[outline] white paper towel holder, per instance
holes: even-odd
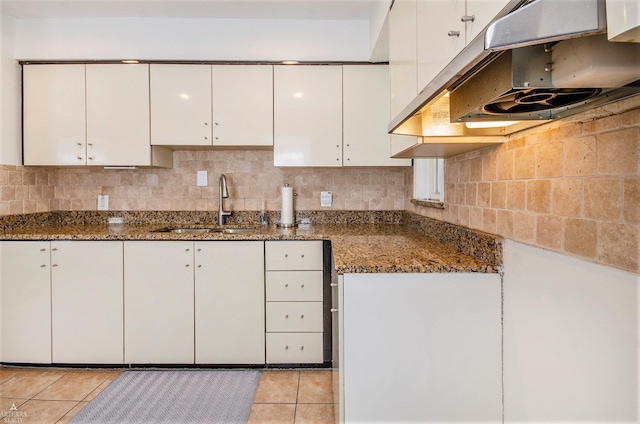
[[[287,229],[288,228],[293,228],[298,226],[298,224],[295,220],[295,213],[293,213],[293,222],[289,223],[283,223],[279,221],[276,221],[275,226],[276,224],[276,227]],[[285,184],[284,187],[286,188],[290,188],[289,184]],[[293,196],[297,196],[297,193],[293,193],[292,192]],[[293,212],[293,205],[291,208],[291,212]],[[283,194],[284,196],[284,191]],[[283,206],[284,208],[284,203]]]

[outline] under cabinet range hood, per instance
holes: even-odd
[[[640,43],[616,43],[608,41],[606,35],[606,17],[604,0],[532,0],[510,2],[506,10],[516,9],[492,23],[440,72],[390,124],[389,131],[393,133],[426,137],[420,145],[402,152],[394,157],[434,156],[435,149],[425,146],[430,143],[480,143],[493,144],[504,142],[504,136],[554,119],[568,116],[640,93]]]

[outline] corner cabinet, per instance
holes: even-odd
[[[77,166],[88,165],[111,166],[157,166],[170,167],[172,159],[169,151],[152,148],[150,144],[149,123],[149,65],[98,64],[60,65],[23,65],[23,136],[24,166]]]
[[[342,167],[342,66],[299,66],[279,65],[274,67],[274,163],[275,167],[286,166]]]

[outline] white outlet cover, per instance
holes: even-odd
[[[102,195],[98,195],[98,210],[108,210],[109,208],[109,197],[108,195],[104,195],[100,194]]]
[[[331,207],[332,205],[332,192],[330,191],[322,191],[320,196],[321,202],[321,207]]]
[[[197,186],[207,186],[208,184],[207,171],[205,170],[198,170],[197,173]]]

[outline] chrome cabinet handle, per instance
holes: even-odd
[[[301,319],[304,319],[304,315],[301,315]]]
[[[474,22],[475,20],[475,15],[464,15],[461,17],[461,21],[464,22]]]
[[[200,264],[196,266],[199,268],[201,268],[202,265]]]
[[[187,252],[191,250],[188,248],[185,249],[186,253]]]
[[[303,285],[302,283],[301,288],[304,288],[304,284]]]
[[[303,255],[302,253],[301,258],[304,258],[304,254]]]
[[[451,37],[456,36],[454,37],[459,37],[460,35],[460,31],[448,31],[447,35]]]
[[[88,160],[93,160],[96,158],[94,156],[90,156],[89,155]]]
[[[57,251],[59,249],[55,248],[50,249],[53,251]]]
[[[330,287],[336,287],[339,285],[336,283],[330,283]]]
[[[302,350],[300,351],[304,350],[304,346],[301,346],[300,350]]]
[[[288,315],[289,314],[285,315],[285,318],[288,319]]]
[[[42,264],[41,267],[41,268],[45,268],[47,265],[46,264]]]
[[[57,264],[52,264],[52,267],[56,267],[59,265]]]
[[[47,250],[45,248],[41,248],[40,250],[41,252],[45,252]]]
[[[185,264],[185,267],[189,267],[190,265],[189,264]]]
[[[330,311],[332,313],[338,312],[338,309],[336,308],[331,308]]]

